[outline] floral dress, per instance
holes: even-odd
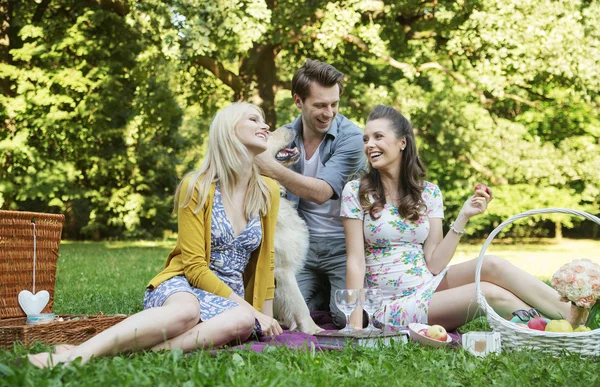
[[[239,296],[244,299],[244,290],[243,273],[253,251],[260,246],[262,238],[260,216],[255,216],[249,220],[244,230],[236,237],[232,226],[226,214],[223,204],[219,185],[217,182],[211,218],[211,257],[209,267],[215,274]],[[205,321],[229,309],[239,306],[237,302],[216,295],[194,287],[188,282],[185,276],[176,276],[160,284],[153,290],[147,289],[144,301],[144,309],[161,306],[170,295],[179,292],[186,292],[194,294],[200,303],[201,321]]]
[[[379,327],[384,326],[397,330],[407,329],[409,322],[427,323],[429,303],[433,294],[446,273],[446,270],[435,276],[428,270],[423,250],[423,243],[427,239],[430,229],[429,218],[443,218],[443,206],[441,192],[437,186],[428,182],[423,182],[424,186],[422,197],[426,205],[426,210],[417,221],[410,221],[400,215],[396,206],[386,203],[378,219],[374,219],[362,209],[358,196],[359,180],[354,180],[347,183],[342,193],[341,217],[363,220],[365,248],[365,288],[382,288],[384,301],[381,308],[375,312],[374,324]]]

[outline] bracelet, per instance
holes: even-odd
[[[455,226],[455,222],[452,222],[450,225],[450,230],[451,230],[456,234],[460,236],[461,236],[466,233],[466,229],[462,228],[464,229],[459,230],[454,227]]]

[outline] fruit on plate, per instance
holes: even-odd
[[[477,191],[483,191],[487,193],[488,195],[492,195],[492,193],[491,189],[487,186],[481,183],[476,185],[474,190],[475,194]]]
[[[591,328],[588,327],[584,325],[580,325],[580,326],[573,330],[573,332],[586,332],[591,331]]]
[[[537,317],[530,320],[527,325],[530,329],[538,330],[542,331],[546,330],[547,323],[544,318],[538,317]]]
[[[427,330],[427,336],[430,338],[440,341],[447,341],[447,334],[446,329],[439,325],[431,325]]]
[[[551,320],[546,326],[545,331],[552,332],[573,332],[573,329],[571,325],[568,321],[563,319],[564,320]]]
[[[427,336],[427,331],[428,329],[426,328],[424,328],[418,331],[418,332],[420,335]]]

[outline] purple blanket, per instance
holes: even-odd
[[[320,346],[315,336],[300,332],[293,332],[285,329],[281,335],[273,336],[264,336],[257,340],[252,340],[240,345],[228,348],[227,350],[232,350],[236,349],[249,350],[257,352],[261,352],[270,346],[286,346],[292,348],[313,348],[321,350],[328,350],[337,349],[330,346]],[[333,323],[330,312],[325,312],[318,311],[316,312],[311,312],[311,316],[317,325],[326,330],[334,330],[338,329]],[[459,347],[462,339],[459,331],[447,332],[452,338],[451,348]]]

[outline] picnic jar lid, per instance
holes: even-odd
[[[29,315],[27,316],[26,325],[37,325],[51,322],[55,320],[57,316],[53,313],[46,313],[42,314],[37,314]]]

